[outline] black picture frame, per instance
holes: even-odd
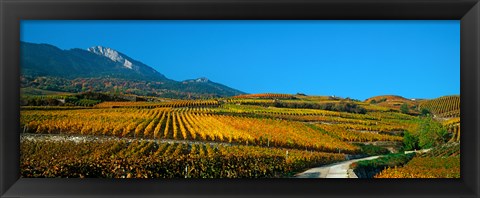
[[[476,0],[291,0],[114,0],[0,0],[1,45],[0,50],[0,112],[0,197],[174,197],[330,197],[462,197],[467,198],[479,197],[479,121],[480,11],[480,3]],[[19,67],[20,21],[25,19],[179,19],[291,19],[368,19],[399,20],[450,19],[461,20],[461,122],[462,128],[461,141],[461,179],[360,179],[356,180],[334,179],[178,179],[153,180],[131,179],[57,179],[19,178]]]

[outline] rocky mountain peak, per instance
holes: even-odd
[[[211,81],[209,79],[205,77],[202,77],[200,78],[188,80],[183,81],[184,84],[189,83],[206,83]]]
[[[209,79],[205,77],[203,77],[195,79],[195,82],[203,82],[201,83],[209,82]]]
[[[112,60],[113,61],[123,64],[123,66],[129,69],[133,69],[133,65],[130,61],[125,58],[117,51],[113,49],[107,47],[99,46],[95,46],[87,49],[88,51],[99,55],[104,56]]]

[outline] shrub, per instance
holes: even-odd
[[[381,147],[373,145],[357,144],[355,144],[355,145],[360,147],[361,151],[361,153],[365,154],[370,156],[381,155],[389,154],[391,152],[388,149]]]
[[[429,117],[422,119],[422,120],[419,127],[418,134],[418,142],[420,147],[423,148],[431,148],[431,147],[440,145],[444,143],[448,140],[448,131],[438,122],[434,121],[431,117]]]
[[[403,138],[404,150],[410,150],[419,149],[419,144],[418,146],[419,138],[416,136],[415,136],[409,132],[404,132]]]
[[[409,113],[409,109],[408,104],[405,103],[401,105],[400,110],[402,113],[407,114]]]
[[[424,108],[422,108],[421,111],[421,115],[423,116],[427,116],[431,114],[431,113],[428,109]]]

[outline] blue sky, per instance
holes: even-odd
[[[99,45],[115,49],[154,68],[171,79],[179,81],[201,77],[206,77],[213,81],[250,93],[304,93],[310,95],[333,95],[364,100],[369,97],[379,95],[399,95],[409,98],[435,98],[440,96],[460,93],[460,24],[458,20],[404,21],[326,21],[319,20],[301,21],[109,21],[86,21],[22,20],[21,25],[21,40],[27,42],[52,44],[62,49],[83,48]]]

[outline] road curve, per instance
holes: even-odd
[[[368,157],[351,160],[336,163],[323,166],[310,169],[307,170],[301,173],[296,174],[294,177],[297,178],[357,178],[357,177],[353,171],[349,168],[351,164],[358,161],[367,160],[372,160],[377,158],[381,156],[370,156],[372,157]]]
[[[377,156],[373,156],[362,158],[351,160],[330,164],[315,168],[309,169],[301,173],[296,174],[293,178],[358,178],[351,168],[349,168],[351,164],[358,161],[367,160],[372,160],[381,157],[381,155]],[[404,154],[415,153],[423,153],[428,152],[432,149],[420,149],[422,150],[405,151]]]

